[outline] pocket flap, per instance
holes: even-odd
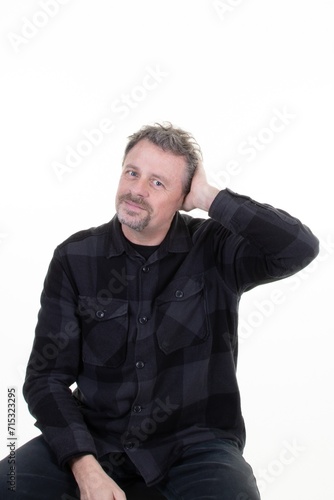
[[[198,294],[203,288],[203,277],[201,274],[200,276],[190,277],[187,276],[178,278],[172,281],[160,295],[157,299],[157,304],[174,301],[183,301],[188,299],[192,296]]]
[[[127,312],[128,302],[123,300],[111,298],[107,300],[96,297],[83,296],[79,296],[78,307],[78,314],[82,317],[87,320],[104,321],[116,318],[125,315]]]

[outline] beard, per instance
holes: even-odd
[[[142,198],[136,198],[130,194],[126,194],[118,197],[116,205],[116,211],[118,219],[120,223],[125,225],[132,229],[140,232],[147,227],[151,219],[152,208]],[[125,201],[129,201],[141,207],[139,214],[138,215],[138,211],[132,210],[123,203]]]

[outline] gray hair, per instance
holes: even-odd
[[[183,156],[186,160],[186,170],[187,176],[183,183],[184,194],[188,194],[190,190],[192,178],[200,161],[202,160],[202,155],[200,147],[191,134],[179,128],[175,127],[169,122],[164,122],[163,124],[155,123],[157,124],[143,126],[139,131],[129,136],[129,141],[125,149],[123,160],[123,165],[126,156],[133,147],[141,140],[146,139],[160,148],[165,151],[171,152],[177,156]]]

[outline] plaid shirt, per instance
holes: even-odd
[[[238,305],[241,294],[257,285],[289,276],[308,264],[318,253],[318,240],[301,222],[282,211],[259,203],[226,189],[218,194],[210,208],[208,220],[177,213],[166,237],[157,250],[146,260],[125,239],[116,216],[107,224],[77,233],[56,248],[46,277],[34,343],[27,369],[24,394],[37,424],[62,466],[72,457],[87,453],[100,457],[110,452],[122,452],[128,455],[149,485],[159,481],[187,445],[220,437],[235,439],[242,450],[245,442],[245,432],[236,377]],[[78,384],[74,394],[69,387],[74,383]]]

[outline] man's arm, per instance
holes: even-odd
[[[303,224],[297,219],[282,210],[273,207],[269,205],[257,202],[248,197],[235,193],[228,189],[220,191],[207,183],[203,166],[200,164],[194,176],[190,192],[185,198],[182,209],[187,210],[198,208],[207,211],[210,217],[221,225],[221,229],[216,225],[212,230],[213,246],[215,250],[218,267],[224,263],[224,278],[227,284],[236,291],[241,292],[260,284],[290,276],[309,264],[316,256],[319,250],[319,243],[308,227]]]
[[[23,393],[31,413],[36,419],[36,425],[42,432],[45,439],[56,455],[59,464],[62,468],[69,458],[85,453],[96,455],[95,444],[69,387],[76,382],[81,359],[81,327],[76,313],[77,303],[76,295],[73,289],[73,284],[64,268],[61,257],[56,249],[47,274],[41,298],[41,303],[32,351],[28,363],[25,382],[23,388]]]

